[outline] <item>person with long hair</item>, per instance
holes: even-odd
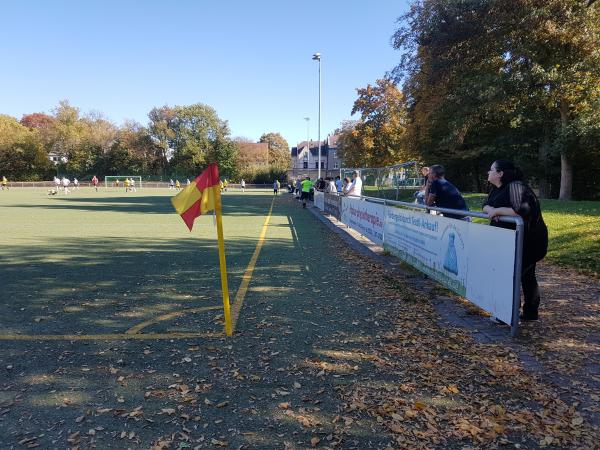
[[[522,171],[510,161],[500,159],[493,162],[488,173],[488,181],[492,184],[492,188],[483,206],[483,210],[491,220],[490,225],[515,230],[516,224],[497,221],[499,216],[520,216],[524,222],[524,243],[522,261],[521,281],[524,299],[521,318],[525,321],[538,320],[538,310],[540,302],[540,294],[535,272],[537,262],[544,258],[547,250],[548,240],[548,231],[543,219],[539,201],[529,185],[525,181]]]

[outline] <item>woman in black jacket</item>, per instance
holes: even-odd
[[[519,216],[523,219],[525,228],[521,280],[524,298],[522,320],[529,321],[538,319],[538,309],[540,301],[539,289],[535,273],[536,263],[542,259],[546,254],[548,242],[548,231],[542,216],[539,202],[532,190],[524,181],[523,173],[512,162],[504,160],[496,160],[488,172],[488,180],[493,186],[488,198],[484,203],[483,210],[491,220],[491,225],[515,230],[515,223],[498,222],[498,216]]]

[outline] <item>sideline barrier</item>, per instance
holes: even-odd
[[[524,226],[521,217],[500,217],[500,221],[516,224],[516,231],[427,213],[431,211],[487,219],[486,214],[426,206],[371,197],[347,197],[325,194],[325,212],[332,215],[329,211],[335,210],[333,197],[339,197],[341,221],[405,262],[439,282],[452,291],[462,296],[500,320],[511,326],[511,335],[515,336],[518,330],[520,305],[520,284]]]
[[[314,205],[322,211],[324,211],[324,193],[320,191],[315,190],[314,193]]]

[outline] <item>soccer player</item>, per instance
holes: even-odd
[[[135,185],[135,181],[132,177],[130,180],[130,190],[134,192],[137,192]]]
[[[91,180],[92,182],[92,183],[96,191],[98,191],[98,179],[95,174]]]
[[[5,175],[4,177],[3,175],[1,185],[2,190],[7,189],[8,191],[8,181]]]
[[[64,190],[64,193],[67,194],[70,192],[68,188],[69,184],[70,186],[70,181],[68,178],[64,177],[63,177],[62,181],[62,185]]]
[[[274,195],[278,195],[278,192],[280,188],[280,182],[277,180],[275,180],[273,184]]]
[[[181,189],[181,185],[179,180],[177,178],[175,185],[176,190],[179,191]]]
[[[125,178],[124,183],[125,188],[125,192],[129,192],[130,185],[130,181],[129,178]]]

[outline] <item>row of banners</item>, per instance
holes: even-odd
[[[515,264],[516,231],[429,214],[423,212],[375,203],[353,198],[315,192],[315,206],[344,223],[383,248],[458,294],[466,298],[499,319],[508,324],[512,323],[514,270]]]

